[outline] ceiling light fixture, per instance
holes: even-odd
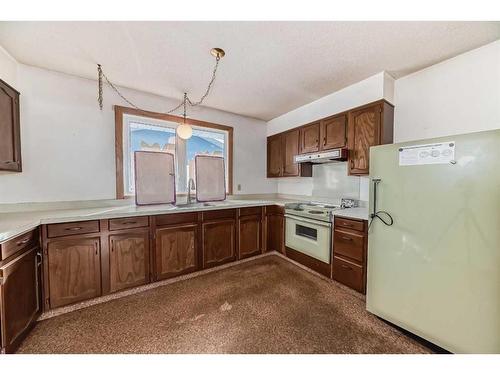
[[[183,101],[178,105],[168,111],[164,112],[166,114],[170,114],[182,108],[183,108],[183,120],[179,124],[176,131],[178,136],[183,139],[189,139],[192,135],[192,128],[187,118],[187,114],[186,110],[188,105],[192,107],[201,105],[209,94],[216,77],[216,75],[220,59],[225,56],[225,51],[220,48],[212,48],[210,52],[212,56],[214,56],[216,60],[211,79],[205,92],[198,101],[192,101],[186,93],[184,93]],[[109,86],[127,103],[134,108],[143,111],[148,111],[140,108],[124,96],[119,90],[108,78],[104,73],[100,64],[97,65],[98,75],[98,101],[101,111],[103,107],[103,77]]]

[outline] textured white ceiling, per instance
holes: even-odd
[[[96,62],[101,63],[106,74],[115,84],[178,99],[186,90],[194,100],[202,94],[209,79],[214,62],[209,50],[213,47],[223,47],[227,53],[220,66],[220,70],[211,96],[205,102],[206,106],[261,119],[268,120],[384,70],[397,78],[500,38],[500,22],[0,22],[0,44],[22,63],[88,78],[96,79]]]

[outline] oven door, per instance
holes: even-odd
[[[296,250],[321,261],[330,264],[331,244],[331,223],[325,222],[289,215],[285,215],[286,224],[285,235],[285,243],[286,247]]]

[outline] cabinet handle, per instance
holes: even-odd
[[[70,231],[75,231],[83,229],[82,227],[68,227],[70,228],[65,228],[65,230]]]
[[[326,137],[324,137],[323,140],[323,146],[326,146]]]
[[[132,225],[137,223],[137,221],[125,221],[121,223],[124,225],[128,225],[128,224]]]
[[[341,268],[347,269],[351,270],[351,267],[347,266],[348,265],[341,264]]]
[[[343,240],[347,241],[351,241],[354,239],[347,237],[343,237],[345,236],[341,237]]]
[[[352,227],[353,225],[349,223],[344,222],[340,223],[342,224],[342,226],[348,227]]]
[[[42,262],[42,254],[41,252],[37,252],[36,254],[37,260],[39,259],[39,262],[38,260],[37,263],[37,267],[41,266]]]
[[[18,246],[25,244],[29,242],[30,238],[26,238],[26,239],[21,240],[17,242],[16,243],[17,247]]]

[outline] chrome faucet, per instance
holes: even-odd
[[[187,200],[187,204],[191,204],[192,199],[191,194],[191,190],[194,190],[195,188],[195,183],[193,178],[189,178],[188,183],[188,191]]]

